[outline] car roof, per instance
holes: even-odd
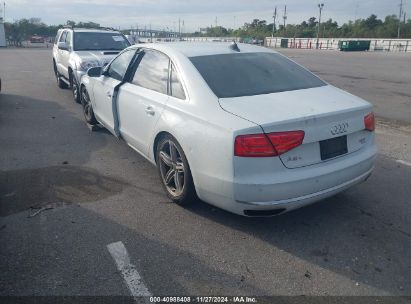
[[[151,48],[168,53],[168,52],[173,53],[177,52],[189,57],[204,56],[208,55],[227,54],[238,53],[231,48],[230,47],[233,42],[166,42],[164,43],[159,43],[139,44],[132,46],[135,47]],[[268,48],[253,45],[238,43],[239,53],[250,53],[263,52],[278,53]]]
[[[104,29],[86,28],[62,28],[58,30],[60,31],[67,30],[71,30],[75,32],[90,32],[107,33],[113,33],[120,34],[120,32],[113,29]]]

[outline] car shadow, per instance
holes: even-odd
[[[28,169],[5,171],[0,171],[0,216],[5,216],[31,208],[36,209],[46,206],[58,206],[66,204],[92,202],[100,200],[120,193],[128,184],[122,180],[102,175],[96,170],[90,168],[66,165],[33,169]]]
[[[191,212],[262,240],[275,247],[323,268],[347,277],[360,284],[369,285],[395,295],[411,295],[411,226],[409,220],[411,216],[411,207],[410,203],[411,191],[409,184],[411,177],[411,168],[401,166],[393,160],[383,157],[379,157],[375,171],[368,181],[342,193],[318,203],[273,218],[244,218],[200,202],[189,208]]]
[[[243,279],[243,277],[225,273],[216,268],[189,252],[166,242],[141,234],[102,215],[86,208],[71,205],[64,208],[58,208],[45,212],[31,219],[27,219],[22,213],[9,216],[2,221],[7,226],[0,231],[0,240],[2,244],[0,266],[3,270],[0,279],[0,296],[76,296],[75,301],[81,303],[85,296],[107,296],[117,304],[118,296],[125,296],[123,303],[134,303],[121,274],[116,268],[116,264],[106,247],[109,244],[121,241],[126,247],[131,263],[135,266],[151,293],[156,296],[232,295],[263,294],[261,290]],[[86,303],[98,303],[94,301]]]
[[[120,192],[127,184],[121,180],[101,175],[98,171],[84,166],[90,161],[92,153],[103,148],[107,145],[107,136],[95,136],[86,130],[85,122],[57,102],[35,99],[30,97],[11,94],[2,94],[0,100],[0,216],[4,216],[33,207],[37,208],[50,204],[67,204],[75,202],[81,202],[94,201]]]

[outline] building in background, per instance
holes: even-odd
[[[4,25],[3,12],[0,6],[0,47],[5,47],[7,46],[6,41],[5,30]]]

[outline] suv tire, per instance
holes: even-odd
[[[73,98],[75,102],[80,104],[81,102],[81,96],[80,89],[75,77],[74,76],[71,71],[69,76],[70,82],[70,87],[72,91],[73,95]]]

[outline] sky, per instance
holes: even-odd
[[[277,6],[277,10],[281,23],[284,10],[284,6],[287,5],[287,23],[299,23],[313,16],[318,16],[318,3],[324,3],[323,20],[331,18],[340,24],[356,18],[365,18],[374,13],[380,18],[393,14],[398,14],[400,0],[247,0],[127,0],[70,0],[66,1],[50,0],[6,0],[6,21],[13,21],[18,19],[36,17],[48,24],[64,24],[66,20],[81,21],[93,21],[105,26],[124,29],[133,27],[159,29],[178,30],[179,19],[184,21],[184,28],[181,21],[182,30],[186,32],[192,32],[211,25],[219,25],[229,28],[238,28],[246,22],[250,22],[254,19],[262,19],[272,23],[274,6]],[[404,10],[408,12],[407,16],[411,18],[411,0],[405,0]]]

